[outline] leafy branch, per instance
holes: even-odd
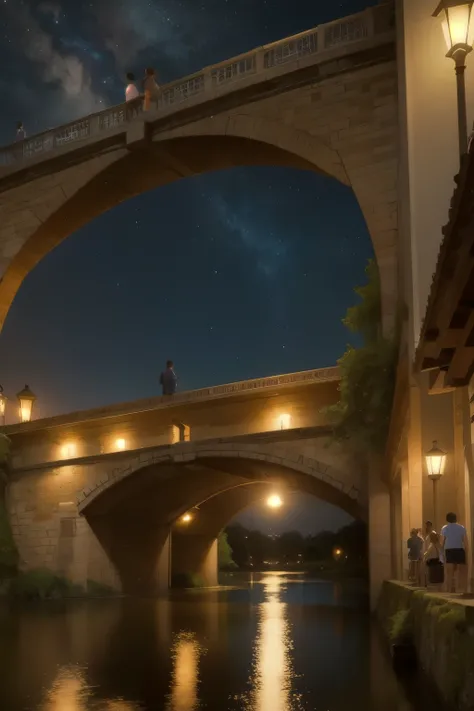
[[[381,294],[379,273],[376,264],[371,260],[366,268],[367,284],[354,290],[361,300],[355,305],[349,308],[343,322],[351,332],[361,337],[363,345],[359,347],[348,345],[347,350],[338,362],[341,374],[339,402],[325,410],[329,418],[334,424],[334,435],[337,440],[349,440],[354,449],[380,453],[384,449],[388,435],[395,384],[398,349],[398,339],[394,336],[390,337],[384,336],[382,329]]]

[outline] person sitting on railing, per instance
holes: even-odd
[[[126,102],[128,102],[138,98],[140,94],[135,84],[135,76],[132,72],[126,73],[127,85],[125,91],[125,98]]]
[[[26,132],[24,128],[22,120],[17,122],[16,138],[16,142],[18,142],[22,141],[26,139]]]
[[[158,100],[159,90],[159,86],[156,81],[155,76],[155,70],[149,66],[145,71],[145,77],[143,81],[143,88],[145,96],[144,107],[145,112],[150,109],[150,105],[152,101],[157,104]]]

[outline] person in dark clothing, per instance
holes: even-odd
[[[174,371],[174,366],[172,361],[168,359],[166,366],[166,370],[163,371],[160,376],[160,383],[162,387],[162,395],[172,395],[176,393],[177,385],[177,377]]]
[[[16,133],[16,142],[23,141],[26,137],[26,133],[23,124],[23,122],[19,121],[17,122]]]

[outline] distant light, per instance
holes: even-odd
[[[126,443],[125,439],[121,438],[118,438],[115,443],[117,451],[118,450],[125,450],[126,444]]]
[[[279,428],[282,430],[289,429],[291,425],[291,415],[289,414],[280,414],[279,417]]]
[[[335,560],[339,560],[343,554],[343,550],[340,548],[336,547],[333,551],[333,556]]]
[[[281,507],[283,503],[283,502],[280,496],[276,494],[274,494],[267,498],[267,505],[271,508],[272,508],[276,509]]]
[[[188,523],[192,520],[192,516],[190,513],[186,513],[181,517],[181,521],[184,523]]]

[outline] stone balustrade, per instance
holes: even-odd
[[[290,71],[307,57],[314,57],[314,63],[323,62],[330,52],[340,51],[341,56],[350,51],[353,44],[389,32],[393,25],[393,12],[392,1],[356,14],[312,29],[206,68],[198,73],[163,86],[160,92],[156,109],[150,111],[150,118],[157,119],[173,111],[195,97],[204,102],[219,89],[225,93],[236,90],[242,80],[255,75],[264,78],[272,70],[288,65]],[[123,131],[124,125],[139,117],[143,110],[143,100],[139,100],[112,107],[0,149],[0,169],[21,167],[51,152],[88,139],[105,137]]]

